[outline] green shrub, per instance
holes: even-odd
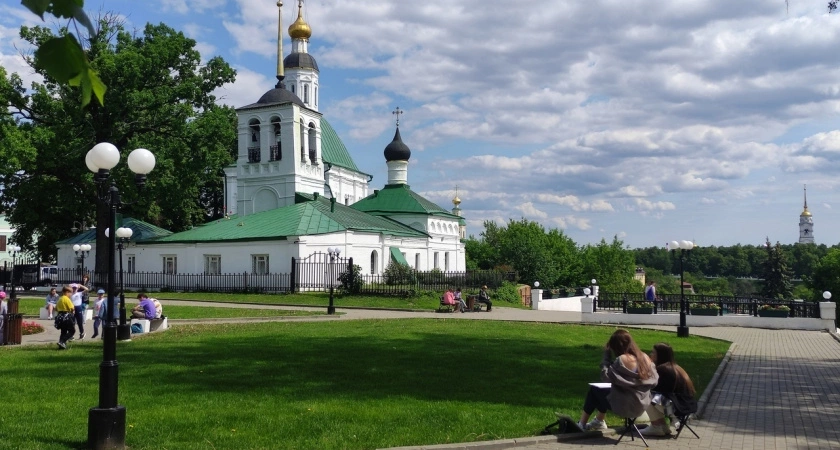
[[[390,285],[405,284],[416,284],[417,279],[414,270],[409,265],[400,263],[395,261],[391,261],[385,270],[386,284]]]
[[[500,301],[515,304],[520,304],[521,300],[517,284],[506,281],[503,281],[500,286],[494,292],[492,296],[492,301]]]
[[[348,294],[360,294],[364,281],[361,273],[363,269],[358,265],[353,264],[352,269],[342,273],[339,277],[339,281],[341,282],[343,291]]]

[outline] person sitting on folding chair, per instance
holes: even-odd
[[[670,435],[672,431],[665,421],[665,415],[673,411],[679,411],[686,415],[697,411],[697,403],[695,399],[695,389],[690,378],[683,368],[676,364],[672,347],[666,343],[657,343],[654,347],[650,356],[655,364],[659,379],[658,383],[654,389],[654,401],[645,409],[651,421],[650,426],[639,431],[646,436],[661,436]],[[676,428],[680,427],[676,417],[670,416],[671,424]]]
[[[657,384],[658,376],[654,365],[648,356],[641,351],[628,332],[620,329],[614,332],[605,347],[601,366],[602,380],[611,382],[609,389],[592,385],[585,401],[582,414],[578,426],[584,430],[606,430],[607,426],[604,419],[607,410],[611,410],[619,416],[627,418],[636,418],[642,414],[651,401],[651,389]],[[586,422],[597,408],[598,412],[590,423]]]

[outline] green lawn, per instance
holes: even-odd
[[[240,293],[207,293],[185,292],[156,292],[149,295],[160,299],[166,309],[166,300],[183,300],[238,303],[327,307],[329,303],[329,293],[266,294]],[[334,303],[336,307],[356,307],[417,310],[436,310],[439,306],[439,298],[442,293],[427,293],[410,298],[374,296],[346,296],[334,295]],[[494,301],[494,305],[508,307],[529,308],[518,303],[498,302]],[[136,296],[132,294],[127,300],[134,301]],[[44,305],[42,299],[38,308]],[[471,293],[464,293],[465,298]],[[36,309],[34,314],[38,314]]]
[[[353,449],[476,441],[536,435],[560,410],[577,418],[589,381],[597,381],[602,347],[615,327],[436,319],[406,319],[385,321],[287,322],[175,327],[164,333],[156,333],[119,345],[120,401],[128,410],[127,445],[133,449],[250,449],[254,448]],[[68,351],[57,351],[53,346],[0,347],[0,376],[7,394],[0,416],[0,435],[5,448],[60,449],[82,447],[86,438],[88,409],[97,403],[101,343],[76,340]],[[691,374],[702,393],[728,347],[728,343],[694,336],[677,340],[671,332],[631,330],[643,350],[662,340],[671,342],[683,367]],[[620,419],[608,416],[608,424],[617,425]]]
[[[164,305],[164,315],[172,319],[198,319],[221,318],[244,318],[290,316],[309,316],[326,314],[326,311],[297,311],[273,309],[233,308],[210,307],[204,306],[200,303],[196,303],[195,306]],[[29,299],[25,298],[20,300],[19,307],[19,312],[30,317],[38,317],[39,309],[43,307],[44,301],[39,299]],[[126,308],[129,312],[136,304],[136,299],[126,303]]]

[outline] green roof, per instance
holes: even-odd
[[[117,222],[117,226],[130,228],[133,232],[131,240],[136,242],[145,241],[161,237],[172,235],[172,232],[143,221],[129,217],[125,217],[120,220],[118,216]],[[57,242],[56,245],[65,244],[73,244],[95,243],[96,239],[96,229],[92,228],[72,237]]]
[[[322,117],[320,122],[321,126],[321,137],[322,159],[327,163],[353,170],[357,172],[361,172],[351,157],[349,152],[335,131],[326,119]]]
[[[297,193],[296,204],[245,216],[231,216],[182,232],[154,240],[148,243],[180,243],[269,240],[284,240],[290,236],[298,236],[324,234],[349,230],[410,237],[426,237],[426,234],[392,220],[364,213],[336,202],[333,209],[329,199],[319,195],[317,199],[312,195]]]
[[[447,211],[411,190],[409,185],[404,184],[387,185],[382,189],[351,205],[355,209],[372,214],[381,215],[406,214],[418,214],[440,216],[459,219],[459,217]]]

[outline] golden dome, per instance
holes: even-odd
[[[459,206],[461,202],[460,198],[456,195],[453,199],[452,201],[454,205]]]
[[[295,22],[291,24],[288,30],[289,34],[292,39],[301,39],[308,40],[311,36],[312,32],[310,26],[306,22],[303,17],[302,9],[302,5],[303,4],[299,3],[299,7],[298,16]]]
[[[801,214],[800,215],[800,216],[807,217],[813,216],[812,215],[808,210],[806,206],[805,208]]]

